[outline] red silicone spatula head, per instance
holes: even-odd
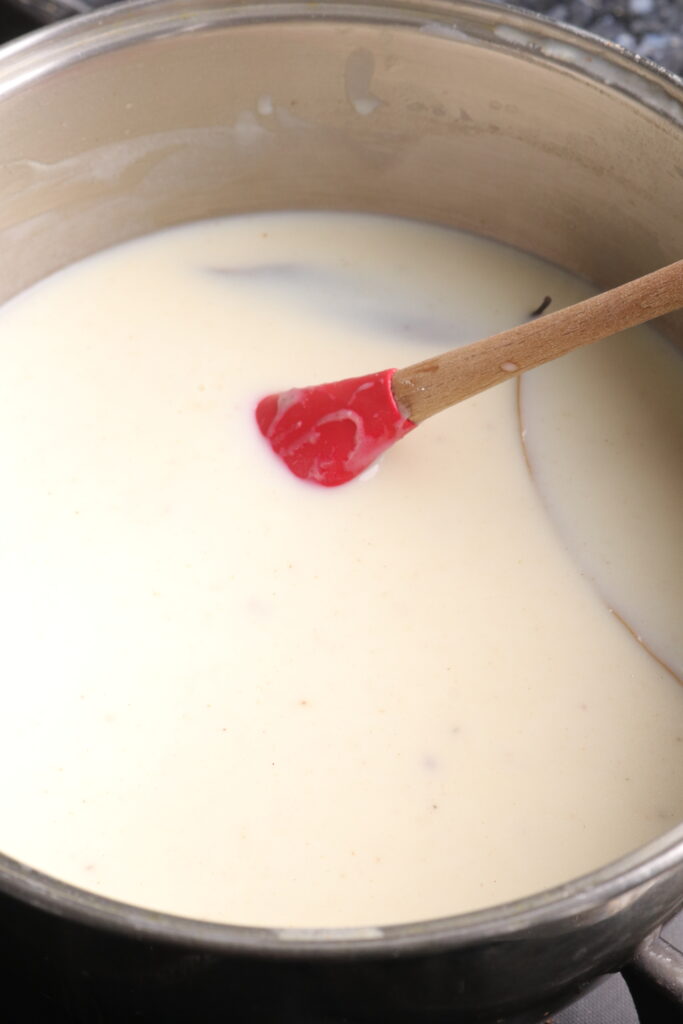
[[[259,428],[276,453],[297,477],[328,487],[338,486],[351,480],[372,464],[385,450],[416,426],[399,411],[391,387],[391,380],[395,370],[386,370],[371,375],[300,389],[295,389],[262,399],[255,410]]]

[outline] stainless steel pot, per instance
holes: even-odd
[[[0,59],[0,300],[65,264],[120,240],[189,219],[258,209],[314,207],[387,212],[455,225],[517,245],[607,286],[680,257],[683,250],[683,87],[679,80],[591,37],[497,5],[439,0],[321,3],[155,0],[118,7],[47,30],[5,48]],[[683,826],[618,863],[556,890],[480,913],[395,927],[312,931],[239,928],[185,920],[115,903],[66,886],[0,856],[4,953],[21,973],[27,961],[58,994],[68,965],[79,971],[81,994],[95,977],[110,977],[110,1006],[79,1006],[75,1020],[267,1020],[385,1022],[535,1021],[629,959],[645,937],[683,904]],[[152,992],[160,964],[175,983],[163,1016]],[[662,324],[672,337],[683,339],[683,316]],[[640,958],[658,956],[651,939]],[[670,969],[664,983],[677,984]]]

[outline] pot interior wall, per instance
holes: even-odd
[[[61,266],[113,243],[175,223],[221,214],[276,208],[335,208],[385,212],[451,224],[505,241],[550,259],[605,287],[682,256],[683,241],[683,129],[671,118],[534,50],[507,43],[484,8],[478,39],[440,25],[416,26],[295,20],[278,23],[194,24],[193,31],[139,34],[138,42],[126,43],[136,32],[135,17],[107,32],[94,26],[81,30],[82,46],[70,45],[70,62],[15,87],[12,71],[28,64],[25,56],[6,59],[0,70],[0,124],[3,158],[0,174],[0,300]],[[57,41],[44,41],[46,68],[60,55]],[[683,334],[683,319],[669,318],[672,333]],[[91,37],[97,38],[98,54],[84,58]]]

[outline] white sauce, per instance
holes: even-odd
[[[123,246],[62,272],[11,302],[1,311],[0,440],[0,581],[2,712],[0,722],[0,850],[69,882],[131,903],[211,920],[303,928],[377,925],[471,910],[559,884],[633,849],[683,819],[683,690],[606,607],[613,602],[653,644],[670,644],[671,591],[603,570],[603,525],[631,531],[613,552],[636,546],[642,579],[675,557],[681,526],[651,502],[627,525],[621,496],[598,484],[606,461],[592,442],[596,396],[563,406],[561,431],[553,427],[555,397],[577,381],[573,369],[547,368],[524,384],[528,450],[544,491],[541,500],[524,461],[513,380],[424,424],[353,485],[330,491],[300,483],[275,461],[252,421],[255,400],[270,391],[397,366],[518,323],[549,293],[555,308],[589,294],[585,286],[556,269],[494,244],[433,227],[360,215],[274,214],[199,224]],[[640,356],[622,367],[613,402],[602,402],[620,472],[629,472],[624,392],[647,371],[653,396],[672,374],[664,343],[637,331]],[[672,443],[665,416],[645,429],[638,471]],[[616,355],[605,345],[595,366],[607,381]],[[576,511],[555,516],[556,497]]]

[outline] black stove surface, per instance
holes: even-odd
[[[8,41],[29,31],[36,25],[36,22],[26,14],[19,10],[3,4],[0,8],[0,42]]]
[[[664,1024],[661,1020],[661,1011],[655,1008],[649,1008],[646,999],[639,995],[639,1010],[637,1011],[629,990],[621,975],[617,974],[608,977],[592,992],[567,1009],[549,1019],[548,1024],[610,1024]],[[662,929],[662,934],[670,944],[683,952],[683,914],[680,914]],[[679,1011],[671,1010],[674,1015],[671,1019],[683,1021],[683,1006]]]
[[[518,5],[596,33],[661,64],[677,74],[683,74],[683,0],[526,0]],[[623,976],[616,974],[608,977],[586,996],[570,1007],[548,1019],[546,1024],[662,1024],[661,1011],[649,1008],[647,1001],[640,996],[638,1011]],[[78,0],[0,0],[0,42],[8,41],[33,29],[46,22],[86,7],[88,0],[81,5]],[[52,1007],[47,1014],[40,992],[29,992],[22,989],[10,1010],[5,1002],[1,1018],[8,1024],[17,1024],[32,1021],[36,1024],[75,1024],[75,1020]],[[663,928],[662,934],[674,946],[683,951],[683,913]],[[10,978],[5,978],[0,964],[0,991],[6,996],[12,987]],[[683,1019],[683,1008],[672,1011],[671,1021]],[[102,6],[102,0],[89,0],[91,6]],[[286,1024],[283,1020],[272,1024]]]

